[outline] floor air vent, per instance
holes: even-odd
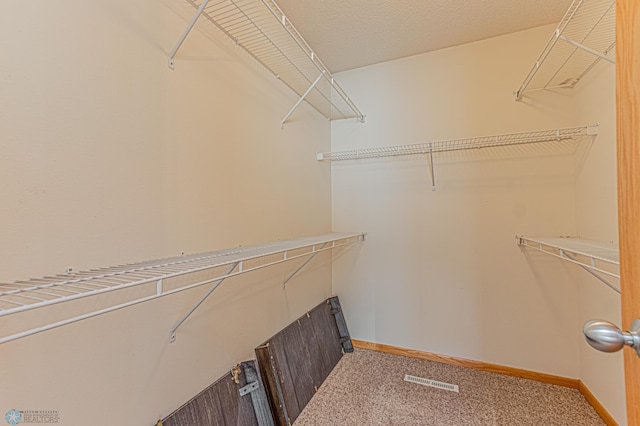
[[[459,393],[459,389],[458,385],[455,385],[447,383],[436,381],[429,379],[409,375],[405,375],[404,379],[405,381],[422,385]]]

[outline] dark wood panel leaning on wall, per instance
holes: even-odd
[[[352,352],[353,348],[343,316],[338,298],[334,297],[322,303],[256,349],[256,353],[261,374],[264,379],[266,390],[276,424],[280,426],[290,425],[296,419],[345,352]]]
[[[298,416],[345,352],[352,352],[353,348],[338,298],[334,296],[320,304],[254,350],[257,360],[240,363],[231,373],[220,379],[157,424],[157,426],[257,426],[290,425]]]
[[[227,425],[248,426],[273,426],[273,420],[262,384],[258,373],[256,361],[246,361],[233,368],[230,373],[217,381],[157,424],[164,426],[223,426]]]

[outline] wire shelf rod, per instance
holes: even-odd
[[[2,300],[2,303],[6,303],[15,305],[20,306],[25,306],[25,304],[18,302],[10,300]]]
[[[618,288],[602,277],[604,275],[618,279],[620,278],[619,269],[619,250],[612,244],[588,240],[576,237],[529,237],[518,235],[516,237],[519,246],[529,248],[575,264],[586,270],[615,291],[620,292]],[[615,271],[613,271],[597,266],[597,262],[607,265]],[[585,258],[590,260],[587,263],[579,258]]]
[[[432,190],[436,189],[433,153],[453,152],[467,150],[475,150],[530,145],[544,143],[552,143],[566,145],[569,141],[576,150],[578,144],[584,137],[593,139],[598,132],[598,125],[580,127],[510,134],[424,143],[416,144],[368,148],[345,151],[318,153],[316,157],[318,161],[339,161],[404,156],[426,155],[430,171]]]
[[[36,297],[32,295],[28,295],[14,294],[16,295],[12,294],[9,296],[15,297],[28,299],[33,300],[35,300],[39,302],[50,300],[51,299],[45,299]]]
[[[10,288],[8,289],[20,288],[20,285],[27,285],[25,284],[0,284],[0,288]]]
[[[218,262],[214,261],[227,254],[222,251],[208,255],[214,262],[204,265],[195,265],[191,268],[186,268],[182,271],[169,274],[143,278],[110,287],[63,297],[59,295],[48,293],[48,295],[58,298],[40,304],[26,305],[26,309],[30,309],[85,297],[140,285],[157,281],[159,279],[166,279],[224,266],[236,261],[244,261],[263,258],[293,250],[303,250],[328,241],[357,240],[364,239],[363,234],[327,234],[329,238],[325,240],[326,236],[319,236],[317,240],[312,240],[305,244],[305,239],[297,240],[290,240],[288,244],[258,245],[242,250],[232,249],[226,259]],[[0,316],[8,315],[26,310],[24,309],[0,309]],[[43,288],[49,290],[51,285],[47,284],[46,287],[39,286],[29,291],[44,294]],[[253,269],[245,269],[241,272],[249,271]],[[291,255],[287,260],[295,258]],[[0,302],[3,300],[0,294]],[[137,269],[133,268],[132,273]],[[122,274],[129,274],[127,271]]]
[[[575,0],[566,12],[556,30],[551,38],[537,59],[533,67],[529,72],[520,88],[516,93],[516,97],[519,101],[521,94],[525,91],[531,81],[537,72],[539,68],[545,61],[557,43],[559,39],[558,35],[563,33],[567,23],[574,15],[579,5]]]
[[[185,265],[192,265],[198,262],[206,262],[219,257],[246,252],[248,250],[237,249],[237,250],[226,252],[222,254],[215,253],[207,256],[187,257],[181,257],[176,260],[173,258],[165,263],[151,264],[149,262],[138,264],[131,264],[81,272],[76,273],[76,275],[88,275],[94,277],[110,277],[110,279],[118,279],[116,274],[120,274],[142,270],[155,270],[168,267]],[[174,269],[180,271],[184,269],[183,267],[178,267]],[[97,273],[103,273],[100,275],[94,275]]]
[[[320,85],[314,88],[314,95],[303,99],[328,119],[358,118],[363,123],[364,116],[351,99],[335,80],[329,71],[275,2],[262,0],[226,0],[214,2],[209,1],[202,9],[204,1],[186,0],[201,13],[197,16],[203,16],[252,57],[266,68],[300,97],[320,72],[324,74],[324,78],[328,83],[327,87]],[[337,97],[331,96],[334,90]],[[347,114],[346,109],[352,112]]]
[[[6,291],[1,291],[0,296],[7,294],[12,294],[24,292],[28,292],[40,289],[50,289],[55,290],[59,287],[70,288],[76,288],[82,290],[95,290],[95,288],[85,287],[80,286],[76,283],[70,283],[66,282],[62,284],[59,283],[39,285],[27,287],[21,287]],[[109,287],[107,286],[96,286],[99,287]]]
[[[18,283],[22,283],[26,285],[34,283],[41,283],[58,282],[60,281],[60,277],[42,277],[44,278],[39,278],[20,281],[16,281],[15,283],[18,284]]]
[[[619,266],[619,251],[611,244],[584,239],[577,237],[537,237],[517,236],[519,243],[540,246],[540,245],[555,249],[574,253],[577,255],[595,259],[615,266]]]
[[[335,87],[337,92],[343,99],[354,111],[360,120],[364,122],[364,116],[341,88],[338,91],[339,85],[334,80],[328,69],[317,56],[302,37],[290,21],[287,20],[284,14],[274,1],[270,1],[270,2],[278,12],[279,17],[272,8],[268,7],[274,16],[291,35],[294,40],[307,55],[311,60],[313,64],[317,66],[318,70],[322,73],[330,84]],[[261,0],[266,6],[267,4],[265,0]],[[287,21],[290,25],[286,25]]]
[[[564,60],[558,69],[549,79],[548,83],[543,87],[548,87],[552,82],[578,51],[578,49],[583,49],[597,57],[588,69],[592,68],[603,56],[609,61],[615,65],[615,61],[609,59],[601,53],[596,52],[592,49],[584,45],[585,42],[602,21],[613,5],[615,7],[615,1],[613,1],[602,15],[599,14],[594,17],[589,15],[589,19],[585,19],[585,23],[581,22],[582,25],[590,26],[589,30],[586,33],[577,43],[569,38],[558,32],[556,37],[568,43],[572,44],[574,48],[570,55]],[[595,20],[595,22],[591,22]]]
[[[186,285],[166,291],[160,291],[160,286],[153,294],[91,312],[0,337],[0,344],[4,343],[93,317],[158,298],[194,288],[220,280],[259,270],[292,260],[306,257],[318,252],[342,247],[364,240],[366,234],[355,234],[337,233],[286,241],[281,244],[277,243],[258,246],[254,246],[253,255],[246,257],[238,256],[224,264],[216,264],[212,267],[228,265],[234,262],[240,263],[246,260],[261,259],[277,254],[285,254],[278,259],[270,261],[266,259],[264,263],[240,270]],[[59,297],[53,300],[20,306],[8,309],[0,309],[0,316],[21,312],[83,297],[103,293],[121,288],[129,288],[151,281],[147,280],[140,282],[135,282],[110,289],[98,290],[89,294]],[[7,303],[15,305],[21,305],[6,298],[0,298],[0,303]],[[326,242],[327,246],[321,249],[315,247]],[[287,255],[291,250],[299,254]],[[187,274],[195,271],[186,271]]]
[[[108,286],[115,285],[129,281],[122,278],[118,278],[117,276],[109,276],[105,275],[99,276],[84,275],[84,281],[82,282],[94,282],[94,281],[99,283],[103,286]],[[73,276],[83,276],[83,275],[77,273]]]
[[[15,282],[13,283],[2,283],[1,282],[0,287],[2,287],[19,288],[27,286],[34,286],[32,285],[27,284],[23,283]]]
[[[68,288],[77,289],[83,291],[90,291],[95,290],[95,287],[85,287],[82,285],[77,284],[73,283],[74,284],[70,283],[64,286],[64,288]],[[102,286],[105,287],[107,286]],[[57,287],[52,287],[55,288]]]
[[[132,277],[138,270],[152,268],[160,267],[163,265],[154,265],[142,268],[130,269],[120,267],[108,268],[118,271],[112,273],[128,274],[126,278],[119,278],[115,276],[109,278],[109,280],[114,280],[118,282],[115,284],[124,283],[128,283],[134,281]],[[80,282],[87,282],[86,280],[76,279],[60,281],[60,277],[48,277],[50,278],[39,279],[48,282],[54,281],[53,283],[40,286],[34,286],[33,281],[22,284],[21,285],[30,287],[28,289],[49,288],[55,285],[68,285],[69,283]],[[221,255],[214,255],[212,256],[206,256],[202,258],[197,258],[176,262],[174,263],[181,263],[190,262],[188,266],[192,269],[200,263],[205,262]],[[91,275],[90,279],[98,279],[105,280],[104,275],[101,275],[97,277]],[[236,250],[229,253],[232,254],[246,252],[246,250]],[[184,268],[176,268],[172,271],[177,272],[184,271]],[[90,274],[89,272],[82,272],[81,274],[85,275]],[[152,275],[151,277],[156,277],[156,275]]]
[[[265,34],[264,30],[259,27],[256,22],[255,22],[245,13],[241,10],[242,13],[251,24],[255,26],[256,30],[270,43],[272,47],[284,57],[290,65],[302,75],[310,83],[309,79],[305,75],[298,67],[282,50],[278,45],[273,42],[267,34]],[[239,8],[238,4],[233,0],[229,0],[235,5]],[[251,52],[252,51],[246,50],[251,54],[255,57]],[[244,45],[241,43],[237,43],[241,46]],[[236,39],[235,37],[232,38]]]
[[[0,292],[0,296],[4,295],[17,293],[24,292],[29,292],[36,291],[42,289],[50,288],[53,284],[49,285],[43,285],[39,286],[37,285],[32,285],[28,287],[24,287],[16,288],[11,290]]]
[[[515,94],[516,100],[521,100],[524,93],[540,89],[547,89],[562,87],[570,88],[575,86],[585,74],[603,59],[610,62],[615,63],[613,59],[607,56],[615,44],[615,0],[574,0],[570,6]]]
[[[47,277],[49,278],[33,279],[26,281],[17,281],[16,284],[21,284],[28,287],[38,286],[43,287],[47,287],[60,284],[62,279],[63,280],[69,279],[66,277]]]
[[[114,284],[118,284],[124,281],[127,281],[120,278],[112,278],[91,276],[89,280],[83,277],[78,277],[79,274],[74,274],[72,278],[60,278],[55,284],[68,284],[79,283],[87,285],[94,285],[100,287],[106,287]]]
[[[67,297],[69,296],[60,296],[62,295],[56,293],[52,293],[48,291],[44,291],[40,288],[29,290],[29,294],[37,294],[49,296],[54,298]],[[17,296],[17,294],[8,294],[5,296]],[[22,293],[21,291],[20,295],[23,296]],[[44,299],[48,301],[50,299]],[[1,296],[4,297],[5,295]],[[0,312],[2,312],[1,309]]]
[[[594,137],[598,131],[598,126],[588,126],[532,132],[526,132],[474,138],[459,139],[426,143],[358,149],[354,150],[319,153],[316,158],[320,161],[326,160],[333,161],[413,155],[430,155],[434,153],[479,149],[552,142],[558,143],[584,137]]]

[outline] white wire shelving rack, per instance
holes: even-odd
[[[364,123],[365,117],[355,104],[337,82],[324,64],[273,0],[187,0],[197,11],[169,55],[169,67],[173,69],[175,65],[174,58],[193,27],[200,16],[207,19],[246,52],[265,67],[277,78],[294,91],[300,98],[282,120],[280,124],[284,125],[302,101],[306,101],[329,120],[338,119],[355,118]]]
[[[516,100],[521,100],[524,93],[540,90],[560,88],[573,88],[596,64],[602,60],[615,64],[615,60],[608,55],[615,46],[615,0],[574,0],[526,77],[520,87],[515,93]]]
[[[426,155],[429,162],[432,186],[435,191],[434,154],[454,151],[487,149],[532,144],[555,143],[567,141],[574,141],[579,142],[583,139],[593,139],[598,133],[599,125],[595,125],[526,132],[471,138],[439,141],[407,145],[390,146],[341,151],[317,153],[317,161],[341,161],[389,157]]]
[[[619,248],[613,243],[602,242],[575,237],[528,237],[517,234],[516,238],[519,246],[534,250],[559,258],[577,265],[601,281],[616,292],[620,293],[619,285],[614,285],[606,277],[620,279]]]
[[[283,286],[319,253],[365,240],[365,234],[349,233],[331,233],[321,235],[252,246],[234,248],[184,256],[175,257],[50,277],[0,284],[0,320],[9,316],[91,297],[98,298],[106,293],[120,292],[126,299],[99,309],[91,309],[87,312],[51,322],[44,321],[37,326],[9,334],[0,335],[0,344],[152,300],[208,284],[213,284],[197,303],[170,330],[170,341],[174,341],[176,331],[185,321],[225,279],[297,259],[307,259],[284,280]],[[140,289],[147,294],[123,291],[132,288]],[[198,273],[208,273],[206,279]],[[189,279],[189,274],[196,274],[194,279]]]

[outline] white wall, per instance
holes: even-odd
[[[303,103],[283,131],[279,121],[298,98],[204,19],[199,22],[177,56],[175,72],[167,68],[167,55],[195,10],[184,0],[140,1],[109,0],[52,2],[51,1],[0,3],[0,136],[0,199],[0,282],[63,273],[68,266],[77,270],[315,234],[330,231],[330,171],[317,165],[315,152],[329,150],[330,124],[309,106]],[[179,330],[177,342],[168,345],[168,330],[207,289],[200,288],[0,346],[0,410],[59,410],[64,425],[149,425],[179,406],[250,354],[255,346],[331,294],[330,256],[322,254],[282,291],[281,281],[296,265],[274,268],[226,282]],[[3,319],[3,327],[53,319],[61,311],[42,309],[27,317]],[[105,304],[104,297],[60,307],[67,315]]]
[[[616,172],[616,140],[615,67],[607,63],[602,63],[591,72],[576,88],[576,120],[587,123],[600,122],[599,134],[582,168],[576,185],[577,227],[578,235],[595,240],[618,242]],[[580,376],[582,380],[615,418],[619,424],[627,424],[626,416],[623,359],[622,352],[611,354],[604,353],[594,350],[581,339],[580,352]],[[621,325],[621,311],[620,296],[589,274],[581,273],[579,285],[580,309],[580,325],[592,319],[605,319]],[[610,277],[609,281],[614,285],[619,285],[619,281]]]
[[[402,158],[332,163],[333,227],[335,231],[360,229],[369,233],[361,251],[351,253],[334,262],[334,290],[340,297],[354,338],[577,378],[579,338],[578,301],[574,270],[550,257],[518,249],[513,235],[572,235],[576,233],[574,183],[577,173],[574,156],[554,155],[552,149],[540,146],[495,151],[463,152],[435,156],[436,191],[432,193],[426,158]],[[574,123],[574,103],[570,96],[545,97],[541,92],[516,103],[511,92],[517,89],[553,28],[549,26],[341,73],[339,79],[367,117],[366,125],[342,122],[332,123],[332,149],[336,151],[361,147],[395,145],[570,126]]]
[[[518,250],[512,235],[582,235],[605,240],[615,238],[609,165],[600,173],[598,155],[610,156],[611,119],[606,113],[612,94],[598,108],[600,84],[609,88],[610,75],[584,88],[576,97],[535,95],[518,104],[511,97],[553,27],[545,27],[344,73],[337,78],[369,118],[364,126],[349,120],[330,124],[304,103],[283,132],[278,122],[297,98],[209,24],[201,21],[178,54],[175,72],[166,67],[167,54],[194,11],[183,0],[69,2],[4,2],[0,4],[0,180],[0,259],[0,282],[64,272],[70,266],[76,270],[325,232],[334,231],[368,231],[368,243],[334,256],[334,291],[341,296],[352,337],[573,377],[581,377],[619,421],[625,413],[618,400],[620,364],[585,348],[578,331],[586,317],[614,318],[619,309],[608,291],[559,261]],[[331,293],[330,256],[320,255],[284,293],[279,283],[292,266],[277,268],[225,283],[179,331],[177,342],[168,345],[168,329],[203,292],[201,288],[0,346],[0,378],[0,409],[59,410],[64,425],[111,424],[117,414],[120,424],[153,424],[250,354],[253,347]],[[329,150],[330,131],[334,150],[398,144],[583,124],[599,120],[602,130],[576,183],[574,158],[553,155],[545,149],[436,156],[437,191],[432,193],[425,159],[376,160],[354,163],[317,164],[314,153]],[[615,385],[592,366],[604,364],[617,375]],[[584,208],[596,197],[607,197],[601,212]],[[33,316],[13,321],[47,320],[54,312],[42,310]],[[78,303],[67,314],[89,308]]]
[[[363,147],[396,145],[520,131],[600,123],[600,133],[594,144],[583,143],[572,158],[544,148],[436,155],[435,168],[437,191],[432,193],[426,158],[401,158],[332,163],[333,225],[335,231],[359,229],[368,232],[368,241],[359,252],[351,252],[334,262],[334,290],[339,294],[354,338],[572,377],[581,379],[621,424],[626,424],[622,356],[599,353],[586,345],[580,331],[583,323],[595,317],[620,322],[620,297],[580,269],[549,256],[516,248],[512,235],[576,235],[603,241],[617,241],[615,154],[615,69],[601,63],[575,90],[527,94],[522,102],[514,102],[511,94],[519,85],[554,28],[549,26],[342,73],[338,76],[368,117],[367,124],[339,123],[332,124],[332,149],[337,151]]]

